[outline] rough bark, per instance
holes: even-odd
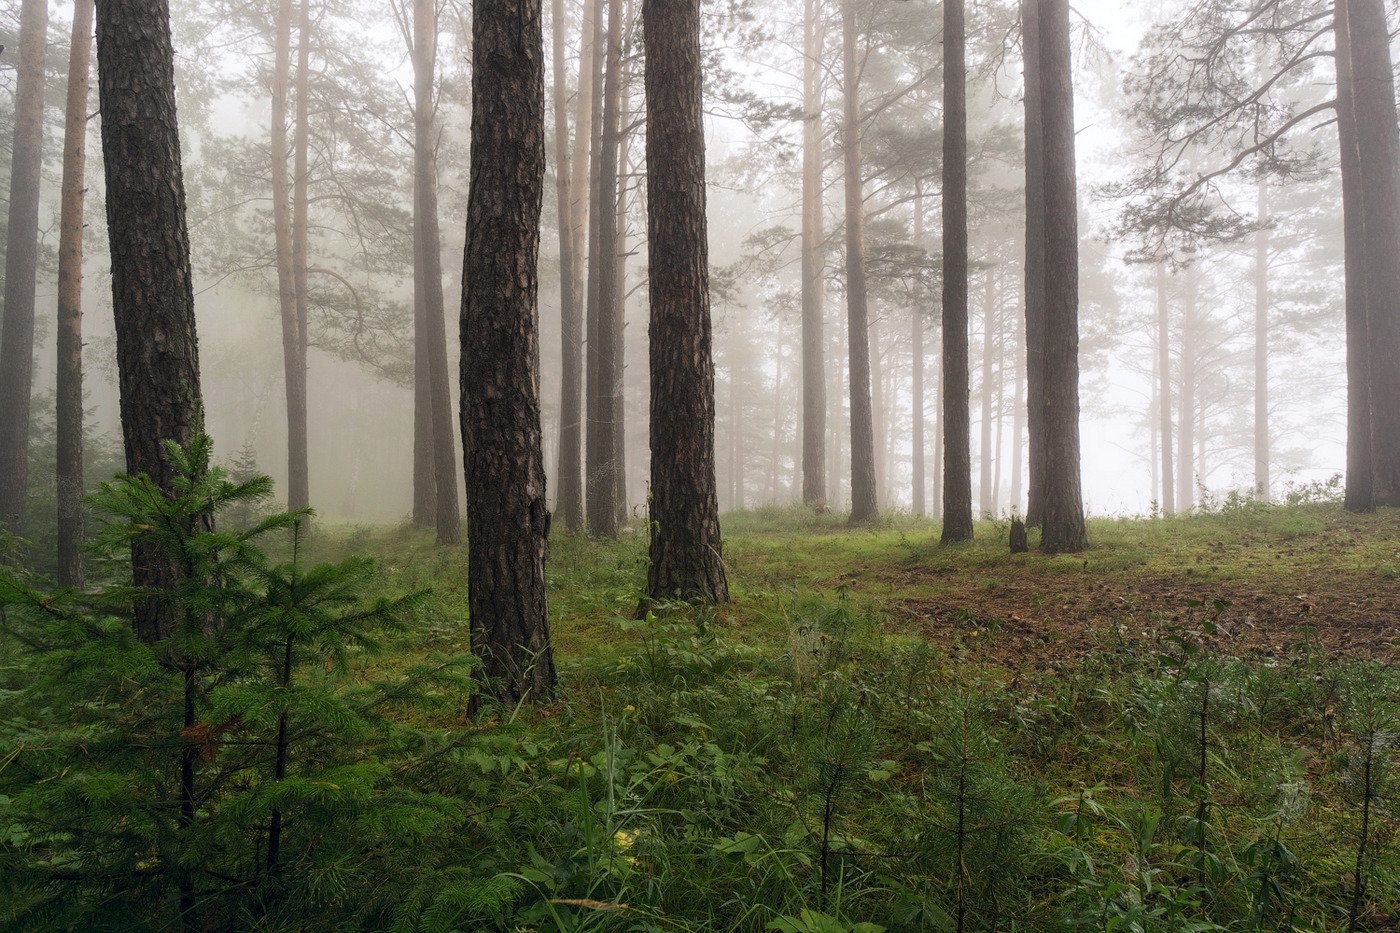
[[[426,358],[415,356],[415,373],[426,365],[428,371],[434,498],[434,521],[439,545],[453,545],[461,541],[457,470],[446,331],[437,189],[434,86],[437,44],[437,16],[434,0],[413,0],[415,92],[415,318],[423,318]]]
[[[24,534],[24,511],[28,493],[30,412],[32,398],[40,175],[42,166],[43,118],[48,12],[47,0],[23,0],[20,11],[19,59],[14,102],[14,125],[6,245],[3,318],[0,322],[0,526],[16,534]]]
[[[505,705],[548,698],[556,685],[546,600],[545,559],[549,524],[543,463],[538,376],[538,258],[545,165],[543,30],[540,0],[503,0],[473,7],[472,143],[461,325],[461,413],[469,529],[468,560],[471,639],[485,691]]]
[[[1039,41],[1042,98],[1045,256],[1044,357],[1045,426],[1044,479],[1041,550],[1047,553],[1079,552],[1088,545],[1081,490],[1078,305],[1078,214],[1073,87],[1068,0],[1040,0]]]
[[[1155,269],[1158,401],[1161,508],[1164,515],[1173,515],[1176,511],[1176,496],[1173,449],[1170,311],[1167,289],[1167,275],[1165,263],[1159,263]]]
[[[65,118],[60,218],[56,385],[57,579],[62,585],[82,586],[84,574],[81,546],[84,534],[83,425],[82,305],[81,300],[85,193],[86,141],[91,62],[94,0],[75,0],[71,35]]]
[[[1269,204],[1267,183],[1261,180],[1258,185],[1257,216],[1260,227],[1255,234],[1255,254],[1254,283],[1255,287],[1254,338],[1254,491],[1259,500],[1270,501],[1272,492],[1270,465],[1271,461],[1269,368],[1270,348],[1269,293],[1270,234],[1266,226],[1269,220]]]
[[[1042,523],[1046,442],[1044,401],[1045,277],[1042,89],[1040,73],[1040,55],[1039,0],[1021,0],[1024,89],[1026,235],[1024,260],[1028,455],[1028,476],[1027,525],[1038,526]]]
[[[1366,296],[1372,499],[1377,506],[1400,506],[1400,405],[1395,401],[1400,398],[1400,142],[1388,24],[1384,0],[1345,0],[1348,7],[1352,88],[1358,160],[1361,176],[1364,235],[1363,252]]]
[[[827,498],[826,457],[827,399],[825,365],[824,203],[823,152],[824,130],[822,114],[823,87],[822,62],[823,31],[819,0],[804,0],[804,56],[803,60],[804,106],[802,198],[802,247],[801,264],[803,417],[802,444],[803,504],[810,506],[823,506]]]
[[[850,407],[851,524],[872,523],[878,516],[871,378],[871,354],[865,256],[863,163],[861,145],[860,78],[858,67],[855,0],[842,0],[844,104],[842,134],[845,197],[846,283],[849,400]]]
[[[916,306],[911,309],[911,460],[912,509],[915,516],[922,517],[926,514],[926,470],[924,446],[925,442],[925,374],[923,309]],[[914,206],[914,244],[921,246],[925,237],[923,191],[921,182],[916,179]]]
[[[965,17],[963,0],[946,0],[944,7],[944,91],[943,190],[943,407],[944,477],[942,542],[946,544],[970,540],[973,535],[970,434],[970,388],[968,330],[967,138],[965,39]]]
[[[646,93],[650,314],[650,428],[651,462],[650,544],[646,594],[648,600],[684,599],[723,602],[728,599],[716,495],[714,455],[714,386],[709,295],[700,19],[700,0],[643,0]]]
[[[200,382],[185,197],[175,99],[173,54],[167,0],[102,0],[96,10],[98,73],[121,414],[128,473],[148,475],[165,490],[171,490],[173,475],[163,447],[169,441],[186,444],[199,428]],[[135,586],[155,591],[168,590],[177,582],[177,569],[168,556],[156,548],[134,548],[132,565]],[[157,594],[137,602],[134,623],[139,638],[153,643],[169,633],[174,614]]]
[[[1337,105],[1344,230],[1345,325],[1347,355],[1347,457],[1345,507],[1352,511],[1367,511],[1373,507],[1367,332],[1364,247],[1365,232],[1350,49],[1348,0],[1336,0],[1334,26],[1336,45]]]

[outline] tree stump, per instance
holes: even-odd
[[[1010,531],[1010,549],[1013,554],[1027,553],[1029,549],[1026,525],[1020,518],[1013,518]]]

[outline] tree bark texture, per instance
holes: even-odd
[[[1044,482],[1041,550],[1047,553],[1079,552],[1088,545],[1082,499],[1080,438],[1078,292],[1078,219],[1073,80],[1068,0],[1040,0],[1039,39],[1043,135],[1045,227],[1044,378],[1045,410]]]
[[[83,442],[84,430],[82,330],[82,279],[87,121],[90,85],[94,0],[75,0],[72,24],[65,119],[60,217],[56,393],[57,573],[59,584],[81,587],[84,577],[82,554],[85,512],[83,504],[84,484]]]
[[[35,321],[35,296],[38,254],[38,219],[43,140],[43,119],[48,13],[47,0],[23,0],[20,11],[19,59],[16,83],[5,266],[3,319],[0,323],[0,526],[16,534],[24,534],[24,513],[28,495],[30,414],[32,391]]]
[[[643,16],[646,68],[650,329],[649,353],[651,388],[650,413],[651,474],[650,543],[646,596],[650,600],[680,599],[725,602],[728,596],[717,504],[714,456],[714,385],[709,294],[700,18],[700,0],[643,0]]]
[[[188,233],[175,96],[173,54],[167,0],[101,0],[96,9],[98,73],[121,414],[128,472],[147,475],[168,492],[173,476],[163,445],[169,440],[185,445],[200,428],[200,380]],[[177,581],[177,569],[168,556],[155,548],[136,548],[133,553],[133,579],[138,589],[169,590]],[[138,601],[134,622],[139,638],[152,643],[168,634],[174,615],[157,595]]]
[[[461,325],[461,415],[467,492],[469,603],[472,646],[481,663],[479,675],[488,693],[505,705],[551,696],[556,680],[549,630],[544,572],[549,520],[546,498],[538,376],[538,256],[545,167],[544,60],[541,0],[503,0],[473,7],[472,145]]]
[[[944,478],[942,543],[969,541],[974,534],[971,496],[970,385],[968,335],[967,130],[964,0],[946,0],[944,7],[944,129],[943,152],[943,402]]]
[[[1024,262],[1028,454],[1028,476],[1027,525],[1039,526],[1042,522],[1046,444],[1044,399],[1045,281],[1044,178],[1042,91],[1040,69],[1040,25],[1039,0],[1021,0],[1024,85],[1025,185],[1026,215]]]

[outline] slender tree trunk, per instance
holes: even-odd
[[[728,594],[716,500],[714,457],[714,372],[711,347],[699,0],[643,0],[646,94],[650,312],[651,448],[650,544],[646,594],[647,601],[675,599],[726,602]]]
[[[1009,508],[1013,516],[1018,515],[1021,507],[1024,477],[1023,471],[1025,420],[1025,351],[1024,330],[1020,328],[1020,339],[1012,354],[1014,369],[1013,375],[1014,386],[1010,492]]]
[[[992,272],[989,268],[985,277],[982,316],[983,329],[980,394],[981,398],[979,458],[979,513],[989,515],[993,513],[994,459],[992,453],[994,365],[993,355],[996,326],[994,280]]]
[[[802,255],[801,259],[803,419],[802,438],[803,504],[810,506],[823,505],[827,499],[826,454],[827,396],[825,366],[825,254],[823,152],[823,29],[820,0],[804,0],[804,101],[802,209]]]
[[[996,342],[995,348],[997,357],[996,366],[996,387],[993,406],[995,421],[995,435],[993,459],[993,474],[991,505],[991,513],[994,517],[1000,514],[1000,498],[1003,467],[1003,450],[1006,370],[1005,347],[1005,336],[1001,335]]]
[[[598,158],[597,196],[593,207],[595,236],[589,258],[591,295],[588,310],[589,333],[587,379],[588,414],[585,445],[586,465],[586,508],[589,531],[595,536],[616,537],[618,533],[617,496],[617,446],[615,441],[617,344],[613,331],[619,299],[617,277],[617,233],[618,161],[620,126],[621,32],[622,0],[607,0],[607,23],[603,45],[602,123]]]
[[[1196,480],[1193,463],[1195,445],[1194,434],[1196,419],[1196,325],[1199,276],[1199,269],[1193,265],[1185,271],[1185,292],[1182,310],[1181,339],[1181,353],[1177,455],[1177,506],[1188,513],[1193,507]]]
[[[925,428],[924,347],[923,309],[915,305],[911,310],[911,399],[912,509],[916,517],[924,517],[927,511],[926,502]],[[925,237],[922,181],[916,180],[914,207],[914,243],[921,246]]]
[[[295,384],[295,391],[289,390],[289,468],[288,507],[294,509],[310,507],[309,477],[308,396],[307,378],[308,360],[309,287],[309,99],[311,35],[311,0],[301,0],[299,11],[298,54],[296,77],[296,126],[293,140],[292,251],[297,336],[296,345],[297,361],[290,378]]]
[[[1254,405],[1254,457],[1255,495],[1264,502],[1271,499],[1271,466],[1269,362],[1270,352],[1269,289],[1270,235],[1266,225],[1269,220],[1268,184],[1262,180],[1258,183],[1258,220],[1261,226],[1255,235]]]
[[[288,113],[291,94],[291,63],[294,8],[292,0],[278,0],[274,29],[274,66],[271,91],[270,166],[275,254],[281,327],[288,431],[289,491],[296,471],[298,413],[305,410],[305,378],[301,360],[294,262],[292,206],[291,147],[288,130]],[[419,487],[415,473],[415,521],[418,517],[418,499]]]
[[[541,0],[500,0],[473,8],[472,144],[461,328],[461,412],[469,530],[468,557],[471,637],[486,690],[505,706],[550,696],[556,683],[546,602],[545,559],[549,524],[543,464],[538,379],[538,257],[545,168],[544,59]]]
[[[631,112],[630,103],[631,73],[625,62],[629,61],[635,6],[628,0],[622,15],[622,33],[619,37],[619,83],[617,159],[616,231],[614,247],[616,269],[614,278],[616,297],[612,305],[611,329],[614,385],[612,430],[615,455],[615,506],[619,528],[627,522],[629,515],[629,503],[627,479],[626,410],[626,313],[628,293],[627,276],[628,245],[627,238],[630,195],[630,134]]]
[[[946,544],[970,540],[974,533],[971,495],[970,404],[968,329],[967,138],[964,0],[944,0],[944,129],[943,152],[943,403],[944,481],[942,542]]]
[[[855,0],[842,0],[844,105],[842,139],[844,158],[847,323],[850,411],[851,492],[850,524],[870,523],[878,517],[878,501],[871,377],[871,347],[865,260],[863,163],[861,147],[860,78],[858,66]]]
[[[879,507],[884,507],[888,503],[889,489],[886,479],[888,460],[887,437],[888,416],[883,343],[879,318],[870,321],[869,332],[871,396],[872,400],[872,435],[874,439],[874,474],[876,478],[876,499]]]
[[[1376,505],[1400,507],[1400,387],[1400,144],[1389,30],[1385,0],[1345,0],[1348,6],[1352,91],[1362,192],[1367,333],[1373,501]]]
[[[1361,170],[1359,156],[1351,60],[1348,0],[1336,0],[1334,26],[1336,41],[1337,103],[1344,227],[1345,323],[1347,358],[1347,459],[1345,505],[1350,511],[1368,511],[1374,507],[1370,426],[1370,400],[1364,246],[1365,232]]]
[[[942,516],[944,499],[943,495],[944,457],[943,406],[942,399],[946,392],[942,382],[943,368],[939,355],[935,354],[934,359],[935,371],[931,382],[938,388],[938,396],[933,407],[935,421],[933,430],[934,448],[932,463],[930,515]]]
[[[1157,343],[1158,408],[1160,443],[1160,475],[1162,500],[1161,505],[1164,515],[1173,515],[1176,511],[1176,483],[1173,466],[1172,437],[1173,433],[1172,416],[1170,309],[1168,299],[1166,265],[1160,262],[1155,268]]]
[[[1045,254],[1043,98],[1040,58],[1040,19],[1039,0],[1021,0],[1024,84],[1026,237],[1024,262],[1028,452],[1028,486],[1027,525],[1037,526],[1042,523],[1045,476],[1046,423],[1045,402]]]
[[[1073,87],[1068,0],[1040,0],[1039,39],[1043,136],[1045,228],[1044,386],[1045,398],[1044,505],[1041,548],[1046,553],[1080,552],[1088,545],[1081,490],[1078,305],[1078,218]]]
[[[0,526],[19,536],[24,533],[24,513],[28,496],[30,413],[32,398],[40,177],[43,153],[43,118],[48,17],[48,0],[23,0],[20,10],[19,61],[14,102],[14,132],[11,164],[8,223],[6,244],[3,318],[0,322]]]
[[[773,396],[772,421],[769,486],[769,500],[772,505],[778,504],[779,464],[781,456],[781,436],[783,420],[782,390],[783,378],[783,340],[779,333],[775,356],[776,369]]]
[[[168,440],[185,445],[199,429],[200,383],[191,269],[174,86],[174,63],[167,0],[103,0],[96,8],[97,53],[102,134],[121,413],[128,473],[149,475],[163,490],[172,491],[173,472],[163,448]],[[178,582],[178,566],[165,551],[149,546],[133,548],[133,581],[137,587],[171,591]],[[134,621],[138,637],[150,644],[168,635],[177,613],[159,596],[137,601]]]
[[[414,0],[415,132],[415,256],[416,304],[425,323],[427,358],[415,360],[415,372],[426,362],[430,377],[432,458],[435,494],[434,521],[440,546],[461,543],[457,468],[448,363],[437,190],[434,86],[438,33],[435,0]]]
[[[81,545],[84,536],[83,461],[82,271],[85,193],[86,142],[94,9],[94,0],[75,0],[70,47],[64,139],[60,222],[56,391],[57,518],[57,574],[59,584],[77,587],[83,584],[84,574]]]

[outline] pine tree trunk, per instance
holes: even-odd
[[[567,215],[572,244],[571,260],[560,273],[569,275],[572,303],[564,306],[565,316],[562,323],[561,406],[557,506],[566,529],[573,534],[585,531],[583,468],[584,406],[584,316],[588,288],[585,282],[585,256],[587,251],[593,171],[597,164],[593,157],[595,117],[594,104],[596,81],[596,14],[600,0],[585,0],[582,17],[574,138],[569,169],[569,206]],[[562,44],[561,26],[556,31],[556,42]],[[562,47],[555,58],[562,65]]]
[[[425,361],[429,372],[432,455],[434,486],[434,521],[439,546],[461,543],[457,468],[446,332],[437,190],[434,85],[437,44],[437,13],[434,0],[413,0],[415,90],[415,298],[425,325],[427,359],[415,361],[415,373]]]
[[[574,180],[570,144],[566,67],[567,25],[563,0],[552,0],[552,54],[553,74],[554,158],[560,263],[561,323],[561,362],[560,417],[558,437],[555,507],[565,528],[572,533],[580,530],[582,511],[580,478],[581,411],[582,311],[577,279],[580,266],[578,232],[573,223]],[[577,146],[587,151],[580,138]]]
[[[1176,511],[1176,483],[1173,466],[1172,417],[1170,310],[1167,289],[1167,276],[1165,264],[1160,262],[1155,268],[1156,318],[1157,329],[1158,427],[1160,438],[1160,477],[1163,515],[1173,515]]]
[[[924,517],[927,511],[926,498],[925,429],[924,345],[923,310],[916,305],[911,310],[911,466],[912,508],[915,517]],[[921,246],[925,237],[922,182],[916,179],[914,206],[914,244]]]
[[[292,245],[292,262],[295,296],[296,364],[288,374],[289,459],[288,508],[293,509],[308,508],[311,503],[309,488],[308,386],[309,250],[309,98],[311,34],[311,0],[300,0],[296,84],[296,125],[293,140]]]
[[[997,356],[996,365],[996,387],[994,395],[993,409],[995,421],[995,438],[993,452],[993,474],[991,505],[991,513],[994,517],[1000,514],[1000,500],[1003,465],[1004,418],[1005,402],[1006,369],[1005,350],[1006,342],[1003,335],[997,339],[995,346]]]
[[[943,411],[942,398],[945,393],[942,382],[943,371],[939,355],[935,354],[934,359],[935,370],[932,380],[933,385],[937,387],[938,397],[933,405],[934,417],[933,435],[934,439],[934,450],[932,460],[932,475],[930,479],[931,500],[930,505],[930,515],[943,516],[944,435],[943,428]]]
[[[175,99],[173,53],[166,0],[101,0],[96,9],[97,53],[102,134],[121,413],[128,473],[147,475],[169,492],[174,477],[163,447],[168,440],[185,445],[199,429],[200,381],[186,210]],[[168,555],[156,548],[140,547],[133,550],[133,579],[136,587],[169,590],[177,583],[177,568]],[[152,643],[168,635],[175,613],[158,597],[137,602],[134,627],[141,640]]]
[[[57,535],[57,574],[60,585],[79,587],[85,580],[81,547],[84,535],[83,424],[82,308],[81,300],[85,193],[86,142],[91,62],[94,0],[75,0],[72,25],[65,118],[60,220],[56,392]]]
[[[297,377],[302,372],[294,264],[292,207],[291,146],[288,130],[288,115],[291,86],[292,29],[294,12],[292,0],[279,0],[274,25],[274,64],[271,92],[270,137],[270,166],[273,228],[284,368],[286,413],[288,426],[289,490],[296,461],[294,437],[298,423],[297,412],[304,409],[305,380]]]
[[[1196,421],[1196,329],[1199,271],[1194,265],[1185,271],[1185,293],[1183,301],[1181,331],[1181,353],[1177,455],[1177,507],[1187,513],[1193,508],[1196,480],[1193,461],[1194,453],[1194,429]]]
[[[803,65],[804,99],[802,202],[802,244],[801,267],[803,417],[802,439],[803,503],[808,506],[822,506],[827,500],[826,454],[827,406],[825,344],[825,294],[824,275],[825,255],[823,153],[824,140],[822,63],[823,31],[819,0],[804,0],[804,52]]]
[[[1011,469],[1009,510],[1013,516],[1020,516],[1024,479],[1023,469],[1025,422],[1025,351],[1024,330],[1018,327],[1020,339],[1012,354],[1014,387],[1012,440],[1011,447]]]
[[[488,693],[505,706],[550,697],[556,684],[546,600],[545,559],[549,524],[543,464],[538,377],[538,256],[545,167],[544,60],[541,0],[501,0],[473,8],[473,47],[471,165],[461,327],[461,411],[468,518],[469,609],[473,650],[481,661],[480,677]]]
[[[1021,0],[1024,91],[1026,236],[1024,261],[1028,456],[1028,477],[1027,526],[1040,526],[1043,518],[1046,430],[1044,372],[1045,312],[1044,148],[1040,54],[1039,0]]]
[[[1364,233],[1363,250],[1366,299],[1373,504],[1400,508],[1400,391],[1400,144],[1389,30],[1384,0],[1346,0],[1348,7],[1353,103],[1361,179]]]
[[[1042,524],[1041,550],[1047,553],[1079,552],[1088,546],[1081,489],[1078,305],[1078,215],[1073,87],[1068,0],[1040,0],[1039,41],[1042,101],[1045,225],[1044,382],[1045,398],[1044,505]]]
[[[30,413],[32,398],[40,177],[42,162],[48,7],[46,0],[23,0],[20,11],[19,60],[14,101],[14,133],[10,172],[9,210],[6,245],[3,318],[0,322],[0,526],[17,535],[24,534],[24,514],[28,496]]]
[[[1269,219],[1269,204],[1267,183],[1261,180],[1258,185],[1258,220],[1261,225],[1255,236],[1254,400],[1254,457],[1255,495],[1262,501],[1270,501],[1272,488],[1270,472],[1271,451],[1269,413],[1270,408],[1269,365],[1270,350],[1269,291],[1270,235],[1265,225]]]
[[[979,487],[979,513],[985,516],[994,513],[994,460],[992,452],[994,366],[993,352],[996,326],[994,280],[990,268],[985,275],[982,316],[983,327],[980,390]]]
[[[944,477],[942,542],[946,544],[970,540],[973,535],[970,434],[970,389],[968,327],[967,137],[964,0],[944,0],[944,22],[943,263],[943,401]]]
[[[728,601],[715,487],[714,442],[714,383],[709,296],[700,17],[700,0],[643,0],[646,93],[650,314],[650,426],[651,462],[650,542],[646,595],[647,600],[692,599],[716,602]]]
[[[871,353],[865,260],[863,163],[861,149],[860,78],[858,67],[855,0],[842,0],[844,105],[842,139],[844,162],[846,263],[847,325],[850,420],[851,503],[850,524],[872,523],[878,516],[871,379]]]
[[[630,102],[631,72],[623,65],[631,58],[630,50],[635,8],[631,0],[627,0],[621,19],[622,34],[618,36],[620,60],[618,66],[619,89],[617,154],[616,211],[614,246],[615,273],[614,278],[616,296],[612,304],[610,326],[612,341],[613,377],[613,408],[612,431],[614,447],[615,507],[619,527],[625,525],[630,515],[627,480],[626,408],[626,315],[628,294],[627,275],[628,246],[627,237],[631,170],[629,166],[631,109]]]
[[[889,487],[887,482],[888,452],[887,442],[888,430],[887,393],[885,371],[884,344],[881,331],[880,322],[877,318],[870,321],[869,332],[871,395],[872,403],[872,425],[876,497],[878,507],[883,508],[888,503]]]
[[[1374,507],[1372,473],[1370,425],[1370,388],[1368,374],[1367,319],[1365,280],[1363,198],[1351,62],[1348,0],[1336,0],[1334,24],[1336,51],[1338,134],[1340,142],[1340,168],[1344,222],[1345,327],[1347,354],[1347,455],[1345,506],[1350,511],[1368,511]]]

